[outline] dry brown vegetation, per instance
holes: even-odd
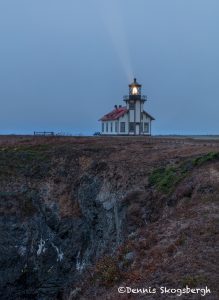
[[[217,269],[218,255],[218,211],[219,189],[219,141],[165,138],[93,137],[88,138],[82,137],[75,138],[67,137],[0,137],[0,151],[7,151],[15,149],[37,149],[43,145],[45,150],[51,153],[61,149],[72,152],[77,151],[79,159],[79,167],[81,171],[86,171],[91,165],[93,172],[97,173],[106,170],[107,178],[114,187],[126,195],[120,200],[127,208],[127,227],[132,229],[132,233],[127,236],[124,244],[121,244],[113,255],[107,254],[99,259],[93,268],[84,276],[84,283],[78,282],[80,292],[78,297],[82,299],[136,299],[136,295],[119,295],[116,289],[120,286],[144,287],[165,285],[171,287],[182,287],[186,285],[198,287],[207,285],[213,292],[207,299],[218,299],[218,273]],[[65,192],[60,199],[63,218],[67,215],[80,215],[80,210],[77,205],[73,206]],[[147,299],[168,299],[157,294],[155,298],[151,296]],[[133,259],[127,260],[126,255],[133,252]],[[188,299],[199,299],[196,294]],[[26,208],[32,214],[32,206]],[[17,204],[25,207],[25,202]],[[138,295],[138,299],[146,297]],[[187,299],[183,296],[179,299]],[[8,195],[4,195],[6,200]]]

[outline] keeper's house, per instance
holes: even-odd
[[[151,121],[155,119],[148,113],[144,109],[144,104],[148,98],[141,95],[141,85],[137,83],[136,79],[134,79],[133,83],[129,85],[129,96],[124,96],[125,106],[118,105],[120,106],[115,105],[114,110],[105,115],[99,120],[102,124],[102,134],[105,135],[151,135]]]

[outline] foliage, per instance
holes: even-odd
[[[156,187],[158,190],[164,193],[169,194],[178,183],[195,167],[201,166],[202,165],[207,162],[213,161],[217,159],[219,159],[219,152],[210,152],[206,154],[186,161],[182,163],[178,166],[168,166],[160,168],[153,170],[151,174],[149,176],[149,184]]]
[[[154,170],[150,176],[149,177],[149,182],[151,185],[155,185],[157,189],[165,193],[168,193],[175,184],[178,183],[179,179],[180,179],[177,175],[177,170],[176,168],[171,166],[172,167],[161,168]]]
[[[105,286],[113,286],[121,277],[121,273],[118,265],[118,261],[114,258],[111,256],[104,256],[103,258],[98,261],[95,267],[94,277],[96,281]]]
[[[205,155],[201,156],[200,156],[192,160],[193,165],[195,166],[199,166],[207,162],[212,161],[218,159],[219,159],[219,152],[210,152]]]

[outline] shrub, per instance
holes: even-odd
[[[206,154],[186,161],[185,161],[178,166],[168,166],[160,168],[153,170],[151,174],[149,176],[149,184],[156,187],[158,190],[166,194],[169,194],[178,183],[195,167],[200,166],[207,162],[213,161],[217,159],[219,159],[219,152],[210,152]]]
[[[157,189],[165,193],[169,193],[175,185],[177,183],[178,183],[182,176],[179,175],[176,168],[171,166],[170,168],[169,166],[165,168],[160,168],[153,171],[149,177],[149,184],[152,185],[156,186]]]
[[[110,256],[104,256],[103,258],[98,261],[95,267],[94,275],[94,279],[100,283],[101,285],[108,286],[113,286],[121,277],[121,273],[118,265],[118,261],[114,258]]]
[[[199,166],[207,162],[212,161],[218,159],[219,159],[219,152],[210,152],[202,156],[200,156],[192,160],[193,165],[195,166]]]

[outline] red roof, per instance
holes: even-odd
[[[104,121],[115,120],[119,118],[125,114],[127,111],[128,113],[128,109],[125,107],[117,107],[119,108],[115,108],[114,110],[107,114],[102,117],[99,121]]]

